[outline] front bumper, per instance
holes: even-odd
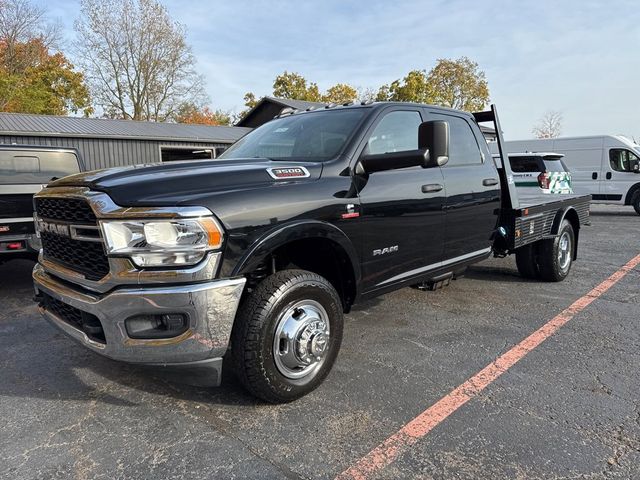
[[[154,287],[148,286],[117,289],[105,294],[81,291],[47,273],[41,265],[37,264],[32,272],[37,296],[43,293],[54,299],[98,318],[104,332],[104,342],[90,338],[82,329],[41,305],[40,310],[48,321],[91,350],[116,360],[135,363],[177,366],[182,365],[202,366],[209,363],[219,370],[222,357],[227,349],[235,316],[246,280],[242,278],[216,280],[203,283]],[[178,337],[157,339],[135,339],[128,336],[125,324],[125,319],[138,315],[156,315],[165,313],[181,313],[189,318],[189,329]]]

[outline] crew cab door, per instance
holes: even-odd
[[[417,166],[372,173],[356,173],[361,207],[360,225],[362,238],[361,251],[364,292],[387,287],[404,281],[427,270],[429,265],[437,264],[442,260],[444,219],[443,210],[445,195],[443,176],[440,168],[424,168]],[[360,148],[360,155],[410,151],[418,149],[418,128],[423,119],[419,108],[412,109],[393,107],[382,112],[369,129]]]
[[[443,262],[452,265],[489,252],[492,244],[492,238],[497,222],[497,211],[500,206],[500,184],[497,170],[488,150],[486,143],[477,125],[464,116],[428,111],[428,120],[443,120],[449,123],[450,136],[449,161],[442,168],[447,194],[445,206],[445,229]]]
[[[634,173],[633,164],[640,161],[638,154],[630,149],[622,146],[604,148],[606,157],[603,162],[603,179],[601,185],[599,200],[604,200],[609,203],[614,202],[624,203],[629,190],[635,183],[640,182],[640,175]]]

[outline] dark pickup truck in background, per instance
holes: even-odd
[[[240,381],[255,395],[270,402],[290,401],[315,389],[329,373],[342,341],[343,315],[357,302],[412,284],[428,289],[444,285],[470,265],[491,256],[516,255],[518,268],[524,276],[558,282],[568,275],[577,251],[580,229],[588,220],[590,196],[562,195],[518,198],[508,161],[497,169],[477,123],[492,121],[503,157],[501,131],[496,110],[472,114],[432,106],[404,103],[373,103],[294,112],[279,117],[243,137],[217,160],[119,168],[78,174],[52,183],[35,197],[36,220],[44,248],[33,273],[38,302],[46,318],[90,349],[117,360],[187,368],[208,373],[211,384],[219,383],[223,360],[231,363]]]
[[[35,234],[33,214],[33,195],[46,186],[50,181],[80,172],[82,168],[81,160],[75,149],[21,145],[0,145],[0,263],[15,258],[27,258],[36,259],[41,245]]]

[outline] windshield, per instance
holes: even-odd
[[[0,150],[0,184],[46,184],[53,180],[79,172],[78,160],[75,154],[68,152],[16,150]]]
[[[254,130],[242,138],[222,154],[219,158],[225,159],[244,158],[268,158],[274,160],[318,161],[325,161],[333,158],[341,152],[347,141],[365,114],[365,109],[357,108],[295,115],[273,120]]]

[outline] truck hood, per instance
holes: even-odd
[[[106,192],[118,204],[122,206],[153,205],[171,205],[205,194],[214,195],[218,193],[259,188],[265,188],[285,183],[314,181],[320,177],[322,170],[322,163],[305,162],[279,162],[262,159],[233,159],[231,160],[212,160],[184,161],[160,164],[137,165],[86,172],[66,177],[49,184],[48,187],[82,186],[94,190]]]

